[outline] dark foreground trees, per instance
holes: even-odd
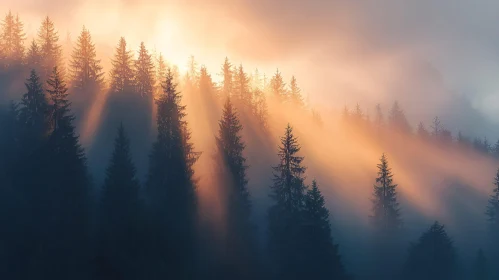
[[[457,259],[456,252],[452,240],[447,234],[443,225],[436,222],[425,232],[424,232],[417,242],[411,245],[406,265],[405,274],[405,279],[426,279],[431,280],[452,279],[456,279]]]

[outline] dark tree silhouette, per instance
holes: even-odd
[[[110,87],[112,92],[120,92],[132,90],[134,83],[133,58],[131,51],[127,50],[127,46],[125,38],[121,37],[119,41],[118,45],[115,51],[114,57],[112,61],[112,68],[110,72],[110,77],[111,83]]]
[[[222,76],[222,80],[220,88],[221,93],[221,97],[224,98],[230,97],[233,93],[234,88],[233,77],[233,67],[227,57],[226,57],[223,65],[221,71],[220,75]]]
[[[443,226],[436,221],[419,239],[417,243],[411,244],[405,270],[405,279],[426,279],[430,280],[455,279],[456,273],[457,257],[455,249],[452,241],[447,234]]]
[[[384,153],[383,154],[378,165],[378,176],[376,179],[376,183],[374,186],[372,204],[373,202],[372,213],[370,217],[371,222],[376,232],[385,236],[391,236],[397,233],[401,226],[402,222],[400,215],[399,204],[397,201],[397,193],[396,191],[397,185],[393,183],[393,175],[388,165],[388,161]]]
[[[297,155],[300,149],[297,139],[293,134],[292,127],[288,124],[286,128],[285,134],[281,139],[278,152],[279,164],[273,167],[273,184],[271,187],[271,197],[274,203],[270,208],[268,213],[269,225],[269,248],[274,267],[275,276],[279,279],[300,279],[303,273],[302,266],[303,258],[307,257],[301,255],[299,241],[304,203],[305,194],[304,175],[306,168],[302,166],[303,157]]]
[[[97,267],[97,279],[113,279],[111,275],[121,275],[120,279],[135,279],[140,278],[139,271],[141,251],[143,244],[142,239],[140,222],[141,214],[141,202],[139,198],[139,182],[136,176],[136,170],[131,158],[130,149],[130,142],[122,125],[119,126],[114,145],[114,149],[106,172],[106,176],[99,205],[99,237]]]
[[[311,187],[307,192],[305,199],[304,218],[304,225],[302,230],[303,248],[304,261],[303,265],[307,279],[349,279],[346,273],[340,258],[338,250],[338,245],[334,244],[331,236],[331,232],[329,220],[329,212],[325,205],[325,200],[320,191],[315,180],[314,180]]]
[[[156,102],[158,108],[157,121],[158,134],[151,153],[149,171],[146,185],[148,196],[148,202],[155,228],[151,231],[154,250],[150,249],[154,254],[151,259],[155,261],[154,265],[153,278],[163,276],[178,279],[189,279],[193,277],[194,253],[194,224],[196,209],[195,187],[193,165],[197,161],[199,154],[194,151],[185,119],[185,106],[181,105],[181,94],[177,91],[176,86],[173,82],[173,73],[168,69],[165,83],[163,85],[163,94],[159,96]]]
[[[246,159],[243,155],[245,145],[241,138],[242,126],[239,121],[236,111],[231,102],[230,98],[227,98],[223,109],[223,113],[219,123],[218,137],[216,137],[218,152],[221,162],[220,170],[221,172],[221,181],[224,185],[223,189],[227,199],[227,225],[226,242],[225,246],[226,250],[226,270],[228,279],[254,279],[256,271],[256,248],[255,229],[250,220],[251,208],[250,195],[247,187],[248,183],[246,172],[247,168]]]
[[[486,210],[486,214],[488,222],[489,222],[490,230],[496,234],[499,232],[499,168],[494,179],[494,187],[490,196]]]

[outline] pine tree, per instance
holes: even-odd
[[[417,243],[410,245],[409,254],[406,265],[406,274],[404,279],[426,279],[430,280],[455,279],[456,273],[456,262],[457,258],[454,246],[452,241],[445,231],[444,226],[436,222],[419,238]]]
[[[80,145],[72,123],[74,119],[70,111],[70,104],[67,98],[67,88],[57,67],[54,68],[47,82],[47,91],[49,95],[49,117],[51,124],[47,142],[36,156],[37,160],[32,162],[26,169],[30,174],[24,183],[30,190],[30,203],[32,212],[33,226],[37,231],[37,247],[45,249],[32,252],[30,257],[29,278],[60,279],[72,278],[76,275],[84,275],[89,269],[85,266],[88,262],[88,219],[90,203],[90,178],[88,174],[85,155]]]
[[[400,228],[402,223],[400,215],[399,204],[397,201],[397,191],[396,193],[397,184],[393,184],[393,175],[388,165],[388,162],[385,154],[383,154],[378,165],[378,176],[376,179],[376,183],[374,186],[372,204],[373,202],[372,215],[370,218],[372,225],[377,233],[389,238],[393,236]]]
[[[233,98],[237,101],[237,104],[243,105],[243,108],[250,108],[252,101],[251,93],[250,88],[250,81],[247,74],[245,73],[242,64],[237,69],[237,70],[234,76]]]
[[[96,57],[96,50],[89,31],[84,26],[73,49],[70,62],[72,85],[77,88],[85,88],[89,86],[100,86],[103,82],[103,78],[102,67],[99,60]]]
[[[19,15],[16,15],[13,27],[13,35],[12,39],[13,39],[12,43],[13,49],[12,57],[15,63],[19,63],[17,64],[23,63],[25,56],[25,51],[24,42],[26,39],[26,35],[24,32],[24,25],[22,21],[20,20]]]
[[[299,243],[300,238],[305,195],[304,175],[306,168],[302,166],[303,157],[297,155],[300,149],[297,139],[293,134],[292,127],[288,124],[286,128],[285,135],[281,138],[278,155],[280,161],[278,165],[273,167],[273,184],[271,187],[271,197],[274,203],[269,210],[269,238],[268,240],[271,257],[274,263],[274,272],[277,279],[299,279],[303,272],[302,268],[303,256],[300,251],[301,246]]]
[[[208,72],[205,66],[202,66],[200,72],[199,85],[199,89],[202,96],[205,97],[215,96],[216,92],[215,91],[215,86],[212,80],[211,76]]]
[[[33,39],[29,48],[28,49],[26,56],[26,62],[29,68],[32,69],[36,69],[34,70],[39,71],[41,70],[42,56],[41,51],[38,45],[34,39]]]
[[[254,102],[253,106],[255,115],[260,124],[263,129],[266,129],[268,125],[267,123],[268,117],[268,107],[266,98],[265,94],[261,89],[257,88],[255,88],[253,94],[253,98]]]
[[[147,50],[143,42],[141,42],[138,54],[138,58],[135,62],[135,80],[136,92],[143,96],[143,97],[147,96],[152,98],[154,91],[155,80],[154,65],[152,59]]]
[[[161,83],[162,84],[164,80],[165,82],[166,76],[167,66],[168,66],[164,59],[162,54],[160,53],[157,61],[157,65],[155,73],[156,73],[156,92],[161,93],[162,89]]]
[[[221,77],[222,75],[222,80],[220,88],[221,93],[221,97],[224,98],[230,97],[233,93],[234,87],[233,80],[233,76],[232,65],[229,61],[227,57],[226,57],[223,65],[222,66]]]
[[[295,76],[292,76],[289,89],[289,100],[293,106],[295,106],[297,108],[302,108],[304,105],[303,96],[302,98],[301,90],[298,86]]]
[[[439,120],[438,116],[434,118],[431,128],[432,129],[431,132],[432,137],[433,137],[436,139],[438,139],[440,136],[443,129],[440,119]]]
[[[499,232],[499,168],[494,179],[494,187],[492,191],[492,193],[489,198],[488,204],[486,209],[486,213],[487,219],[489,223],[491,231],[495,233]]]
[[[14,16],[10,10],[6,15],[4,19],[1,23],[0,38],[0,48],[4,57],[10,60],[13,58],[14,48],[14,29],[15,21]],[[10,66],[8,62],[6,66]]]
[[[195,87],[198,86],[199,81],[199,77],[198,64],[194,56],[191,55],[188,60],[187,67],[188,71],[187,69],[186,81],[191,87]]]
[[[111,92],[122,92],[134,89],[133,88],[134,82],[134,74],[132,66],[133,61],[133,57],[131,51],[127,50],[125,38],[121,37],[117,46],[114,57],[112,61],[112,68],[110,72],[111,86]]]
[[[124,130],[123,125],[120,125],[115,139],[113,152],[106,172],[106,176],[99,205],[99,238],[97,272],[97,279],[109,279],[114,275],[120,275],[120,278],[135,279],[139,278],[138,269],[142,237],[139,232],[140,228],[140,213],[139,182],[136,176],[136,170],[131,158],[130,149],[130,141]]]
[[[491,151],[492,155],[495,159],[499,159],[499,139],[494,145],[494,146]]]
[[[194,234],[193,230],[196,208],[195,187],[193,165],[200,155],[194,151],[193,145],[190,141],[190,135],[185,118],[185,106],[181,105],[181,96],[173,82],[173,73],[168,69],[166,79],[163,85],[163,94],[156,99],[157,108],[157,138],[153,146],[150,158],[149,172],[146,184],[149,202],[156,228],[152,232],[156,250],[152,251],[155,255],[152,259],[157,260],[158,264],[156,274],[173,279],[188,279],[192,278],[194,251],[193,244]],[[160,264],[166,265],[162,268]]]
[[[38,31],[38,45],[40,48],[42,60],[41,66],[42,70],[41,77],[49,77],[54,67],[57,66],[59,72],[63,73],[62,56],[62,49],[59,43],[59,35],[55,29],[54,24],[51,19],[47,16],[42,22],[40,29]]]
[[[405,114],[397,101],[395,101],[390,111],[388,122],[391,128],[395,131],[402,133],[409,133],[411,132],[411,128],[406,118]]]
[[[22,137],[21,144],[23,147],[23,152],[27,154],[36,150],[42,145],[47,135],[48,122],[47,124],[48,103],[40,79],[35,70],[31,70],[30,76],[25,83],[27,92],[22,97],[19,117],[22,128]]]
[[[271,93],[274,99],[279,102],[283,102],[287,100],[286,88],[284,87],[286,86],[283,80],[281,73],[280,73],[278,69],[270,81],[270,87]]]
[[[314,180],[311,187],[307,192],[305,199],[304,216],[304,226],[302,230],[302,238],[304,242],[303,254],[305,258],[305,263],[301,264],[304,268],[307,278],[312,279],[349,279],[342,264],[338,251],[338,245],[334,244],[331,234],[329,219],[329,212],[325,205],[325,200],[320,191],[315,180]]]
[[[221,162],[221,181],[224,185],[224,189],[227,200],[227,231],[226,235],[227,265],[227,270],[232,271],[231,275],[226,275],[232,279],[254,279],[256,260],[256,243],[254,227],[250,220],[251,208],[250,195],[247,187],[248,183],[246,172],[247,168],[246,159],[243,155],[245,145],[242,140],[241,133],[243,128],[239,121],[236,111],[228,97],[224,105],[222,117],[219,122],[219,131],[216,140],[219,155]]]
[[[472,279],[479,280],[488,280],[487,262],[486,258],[482,250],[483,249],[479,249],[475,260],[473,266],[473,270],[474,278]]]

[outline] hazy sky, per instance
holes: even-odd
[[[479,110],[490,122],[499,123],[499,19],[496,12],[499,8],[499,2],[490,0],[472,1],[458,0],[420,1],[396,0],[337,0],[333,1],[315,0],[211,0],[107,0],[5,0],[0,3],[0,12],[9,10],[19,12],[30,34],[36,31],[42,16],[49,15],[54,19],[63,40],[68,30],[74,38],[84,23],[91,32],[99,46],[99,55],[107,62],[120,36],[124,36],[135,50],[140,41],[145,41],[149,48],[155,48],[172,61],[183,66],[188,56],[192,54],[215,76],[226,55],[236,64],[243,63],[250,72],[257,66],[270,75],[278,67],[288,80],[292,74],[297,76],[305,92],[310,93],[312,101],[326,108],[331,107],[340,108],[346,104],[352,106],[357,102],[372,110],[372,105],[378,102],[386,104],[398,98],[413,119],[429,119],[440,110],[468,110],[475,120],[482,118],[473,110]],[[449,106],[454,101],[462,105]],[[455,101],[455,96],[465,95],[459,99]]]

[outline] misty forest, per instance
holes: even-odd
[[[499,280],[499,141],[448,128],[437,110],[431,116],[432,122],[413,122],[404,109],[408,105],[397,100],[368,107],[362,100],[352,104],[338,103],[318,108],[308,100],[312,93],[300,87],[300,77],[277,70],[270,73],[248,68],[228,57],[220,61],[218,69],[207,69],[191,55],[185,65],[176,65],[165,58],[165,54],[145,44],[129,45],[125,36],[115,42],[112,56],[101,56],[90,31],[85,26],[66,39],[49,16],[37,23],[37,33],[28,37],[21,14],[5,12],[1,21],[0,36],[0,278],[5,279],[339,279],[439,279]],[[318,77],[316,83],[328,83]]]

